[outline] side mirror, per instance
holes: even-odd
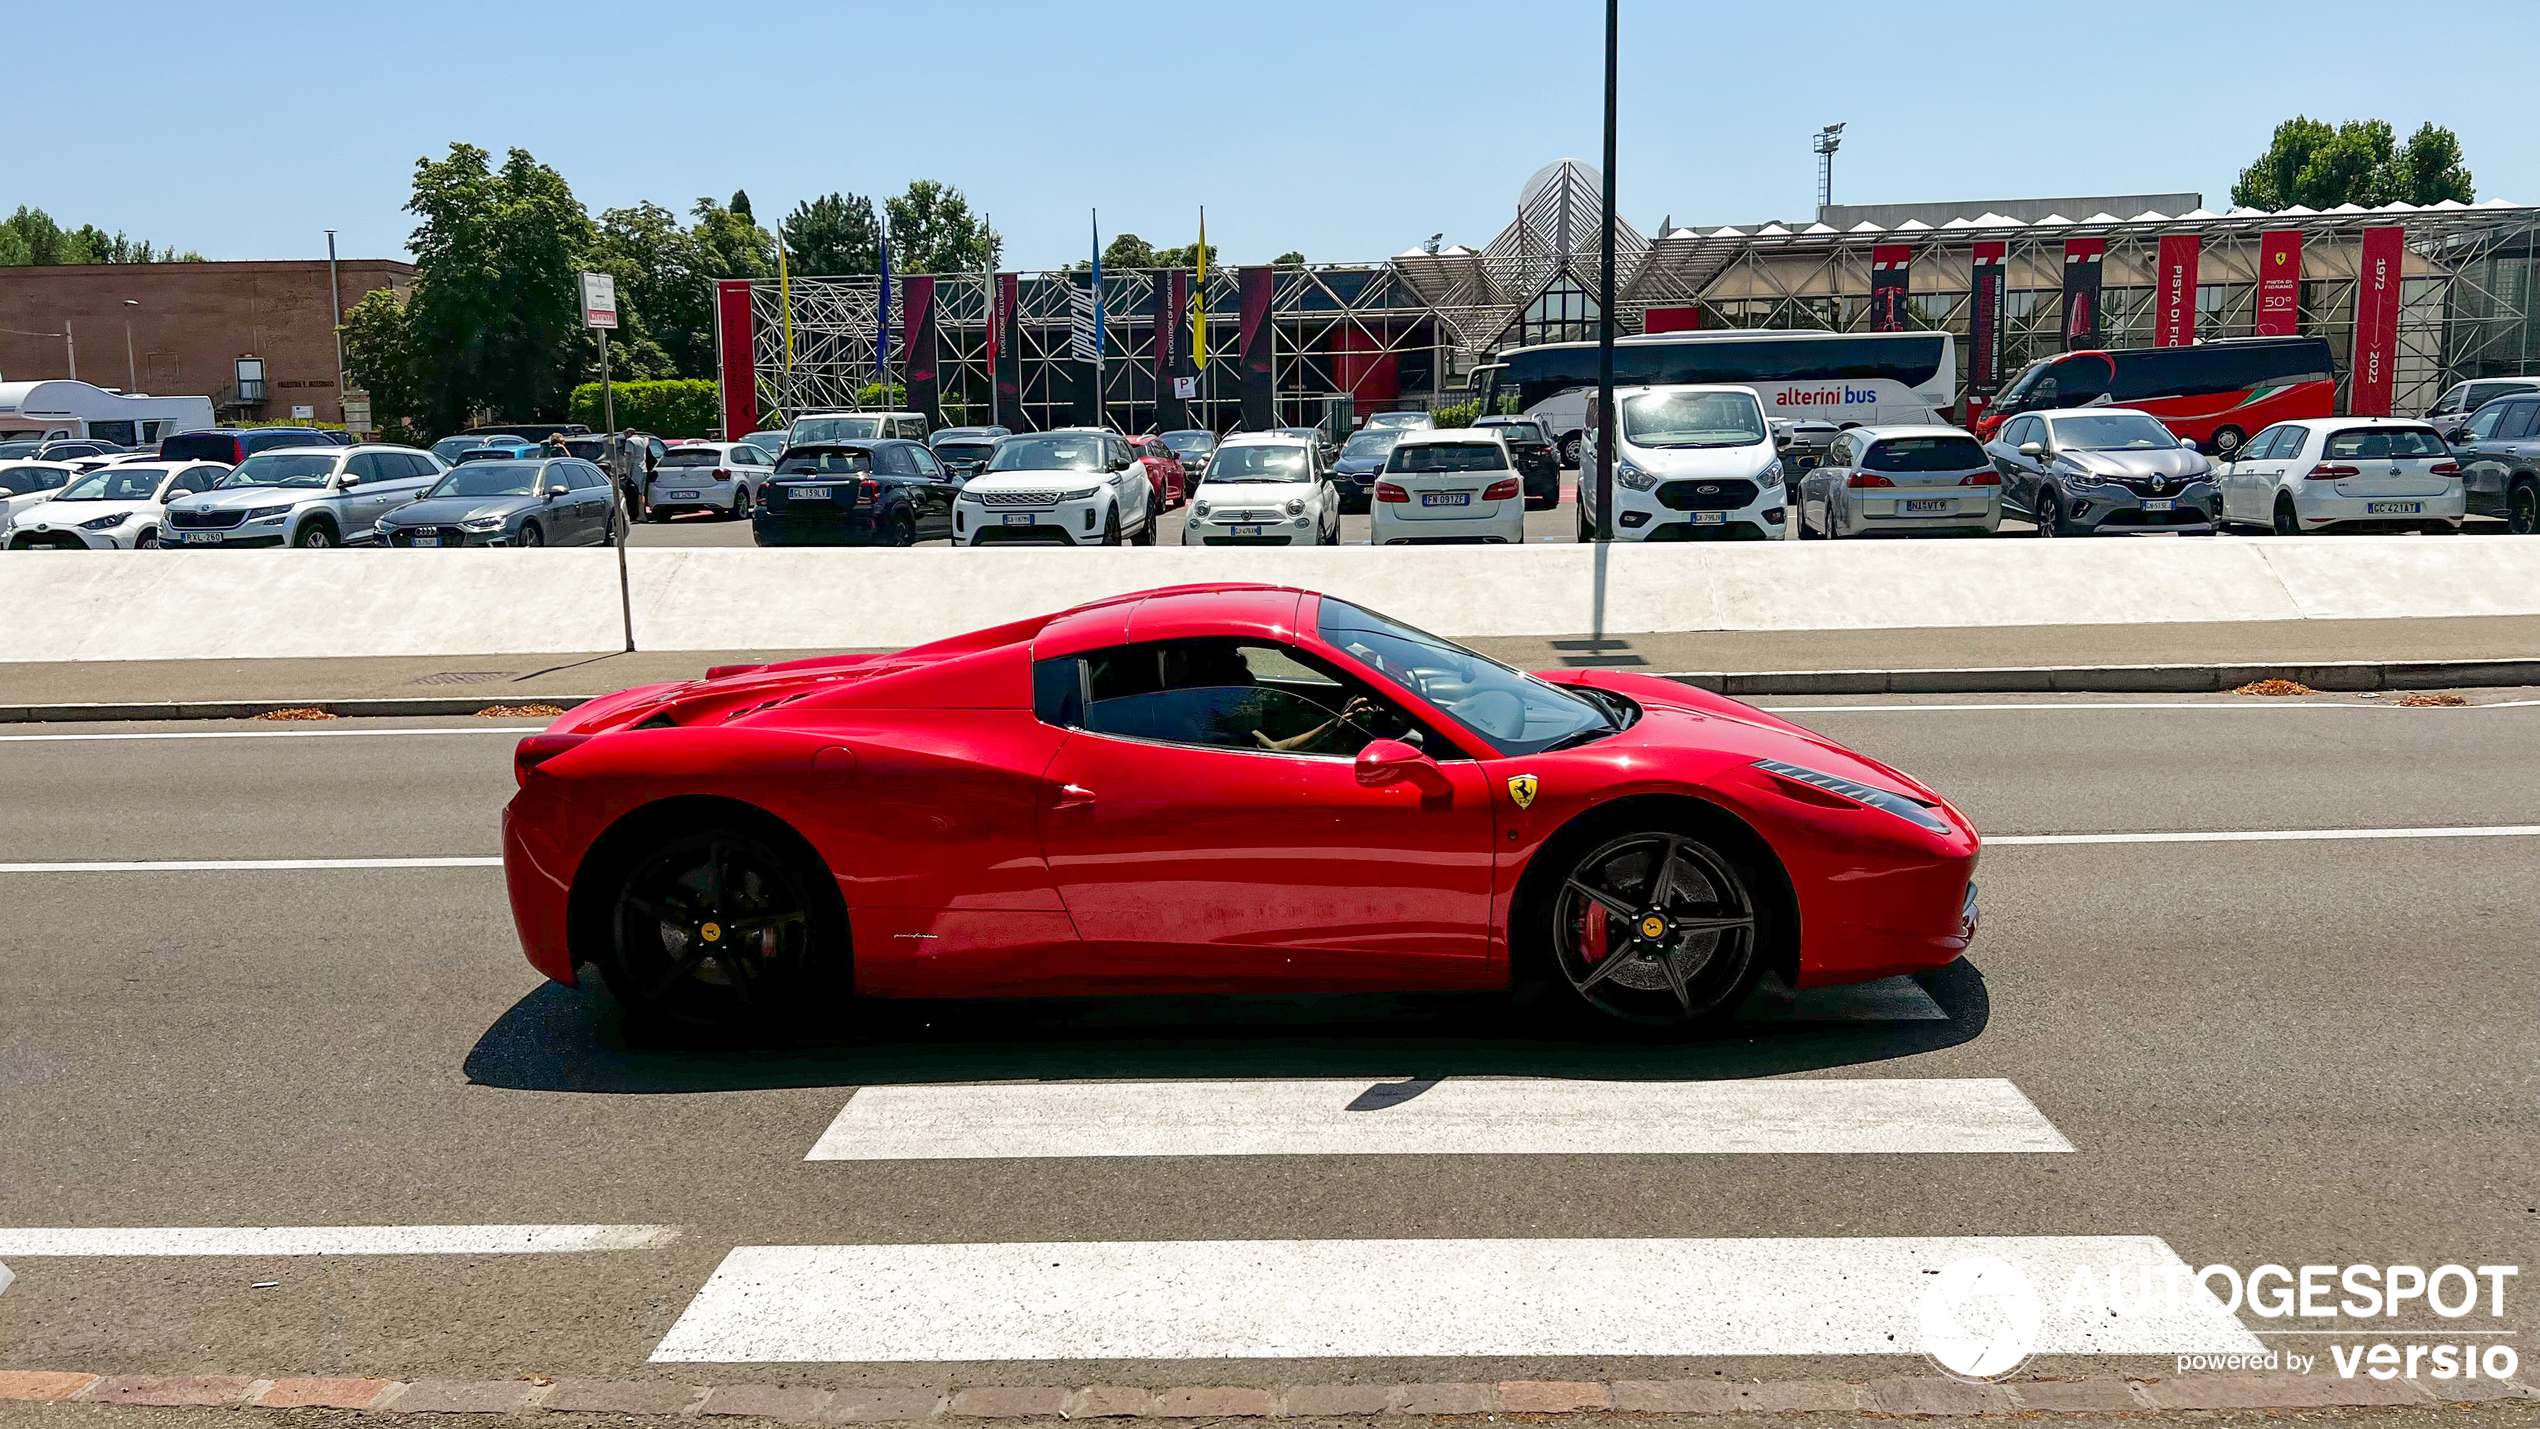
[[[1793,442],[1792,434],[1785,430],[1779,430],[1774,433],[1774,444],[1778,450],[1787,449]]]
[[[2033,441],[2021,443],[2017,450],[2021,456],[2034,459],[2043,455],[2043,448],[2040,443]]]
[[[357,473],[348,471],[341,475],[337,483],[339,489],[349,489],[360,485],[363,478]]]
[[[2447,436],[2450,443],[2456,445],[2466,444],[2474,440],[2472,435],[2465,427],[2456,429]]]
[[[2183,439],[2181,445],[2185,448],[2192,451],[2202,452],[2207,449],[2194,439]]]
[[[1380,788],[1409,782],[1417,787],[1426,801],[1451,797],[1452,785],[1445,774],[1425,752],[1411,744],[1396,739],[1375,739],[1362,748],[1355,759],[1356,778],[1361,787]]]
[[[549,500],[567,495],[569,491],[569,487],[561,482],[545,486],[544,494]]]

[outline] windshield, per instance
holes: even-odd
[[[1204,484],[1239,482],[1252,483],[1301,483],[1310,479],[1307,455],[1302,447],[1284,444],[1248,444],[1221,448],[1208,467]]]
[[[1216,444],[1213,434],[1202,431],[1177,431],[1163,434],[1160,439],[1180,456],[1209,452]]]
[[[1401,428],[1372,428],[1354,435],[1343,448],[1341,459],[1382,459],[1398,444],[1404,434]]]
[[[1541,428],[1532,422],[1512,422],[1499,422],[1477,423],[1476,426],[1486,426],[1500,433],[1506,440],[1520,442],[1542,442],[1546,440]]]
[[[2414,459],[2443,457],[2449,454],[2446,444],[2431,428],[2385,428],[2348,429],[2332,433],[2326,442],[2323,457],[2328,460]]]
[[[1462,443],[1423,443],[1398,446],[1391,455],[1387,469],[1389,473],[1484,472],[1505,470],[1508,466],[1502,450],[1496,443],[1466,442]]]
[[[482,462],[468,464],[452,471],[429,490],[426,498],[511,496],[534,494],[541,466],[528,462]]]
[[[659,467],[716,467],[723,463],[723,455],[715,448],[682,447],[672,449],[655,464]]]
[[[1406,429],[1431,426],[1432,415],[1422,412],[1394,412],[1375,414],[1369,417],[1366,424],[1369,429]]]
[[[219,483],[221,488],[268,486],[307,488],[323,487],[333,472],[337,458],[323,454],[284,454],[268,453],[249,456]]]
[[[1765,422],[1754,396],[1741,392],[1660,392],[1633,397],[1622,403],[1622,425],[1627,442],[1653,448],[1715,448],[1753,445],[1768,439]]]
[[[935,447],[936,454],[943,460],[968,462],[984,460],[994,449],[994,443],[985,441],[975,442],[942,442]]]
[[[41,440],[22,440],[0,443],[0,460],[19,459],[34,456],[44,444]]]
[[[779,476],[846,476],[868,473],[873,469],[870,453],[859,450],[798,450],[782,459],[776,470]]]
[[[530,454],[533,449],[506,442],[498,444],[461,451],[453,461],[453,465],[477,461],[500,460],[513,460]]]
[[[1009,438],[1001,442],[987,469],[992,472],[1069,470],[1093,472],[1103,470],[1103,439],[1094,434],[1050,434]]]
[[[846,440],[871,440],[881,436],[882,418],[870,416],[849,416],[845,417],[804,417],[793,424],[788,440],[795,445]]]
[[[1990,459],[1980,445],[1968,436],[1937,435],[1925,437],[1900,437],[1878,441],[1862,459],[1861,466],[1867,470],[1902,472],[1947,472],[1989,467]]]
[[[430,449],[434,455],[446,464],[454,463],[460,453],[485,445],[485,439],[471,436],[453,436],[434,443]]]
[[[101,469],[70,486],[56,498],[63,501],[150,500],[169,468],[154,466],[121,466]]]
[[[2178,442],[2168,429],[2155,418],[2137,414],[2113,414],[2053,418],[2051,423],[2057,449],[2069,451],[2119,451],[2176,449]]]
[[[1627,720],[1622,711],[1546,683],[1442,639],[1330,597],[1322,597],[1317,626],[1322,639],[1445,712],[1495,746],[1504,755],[1527,755],[1585,741],[1621,728]]]

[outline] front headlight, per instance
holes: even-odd
[[[257,521],[274,519],[287,515],[293,507],[289,504],[253,508],[244,513],[243,521]]]
[[[1639,468],[1628,460],[1621,460],[1615,466],[1615,478],[1618,483],[1631,490],[1642,491],[1652,490],[1657,482],[1655,476]]]
[[[1198,500],[1193,505],[1193,515],[1197,517],[1204,517],[1210,512],[1210,503],[1205,500]]]
[[[80,529],[98,531],[110,530],[123,524],[130,519],[131,512],[123,512],[79,522]]]
[[[1835,794],[1863,805],[1883,811],[1943,836],[1955,833],[1955,828],[1931,806],[1909,797],[1842,777],[1772,759],[1760,759],[1753,762],[1754,767],[1775,775]]]
[[[498,515],[467,518],[458,523],[460,530],[481,533],[499,530],[505,525],[506,518]]]
[[[1095,497],[1101,489],[1099,486],[1088,486],[1084,488],[1064,491],[1058,493],[1058,499],[1064,501],[1073,501],[1089,499]]]
[[[1766,486],[1784,482],[1786,478],[1784,464],[1777,458],[1768,464],[1756,478],[1759,483]]]
[[[1285,504],[1285,511],[1292,516],[1300,515],[1306,510],[1306,503],[1300,498],[1291,498]]]

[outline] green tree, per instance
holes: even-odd
[[[1304,267],[1307,260],[1301,252],[1290,250],[1272,259],[1272,265],[1278,267]]]
[[[2233,204],[2274,210],[2297,205],[2323,210],[2350,203],[2370,208],[2397,201],[2421,205],[2449,199],[2468,204],[2476,194],[2456,134],[2428,122],[2401,149],[2390,125],[2382,120],[2350,120],[2334,126],[2298,115],[2276,127],[2267,152],[2243,170],[2231,193]]]
[[[1104,249],[1102,259],[1105,270],[1149,269],[1159,266],[1157,253],[1150,245],[1133,233],[1118,234]]]
[[[14,227],[0,221],[0,267],[27,266],[33,263],[32,251],[24,237]]]
[[[1200,245],[1195,242],[1181,247],[1155,251],[1152,264],[1159,268],[1195,271]],[[1207,261],[1212,272],[1219,267],[1218,245],[1210,244],[1207,248]]]
[[[453,142],[445,159],[419,159],[408,209],[422,220],[409,239],[417,271],[408,309],[420,422],[429,433],[460,430],[480,411],[513,421],[560,415],[584,367],[590,343],[581,326],[577,274],[593,240],[591,220],[560,174],[516,147],[497,171],[483,148]]]
[[[743,219],[754,221],[754,216],[749,198],[745,190],[736,190],[727,207],[732,213]]]
[[[665,379],[682,374],[668,349],[681,327],[680,287],[695,270],[693,241],[670,210],[650,202],[604,211],[595,225],[592,247],[583,260],[586,270],[607,273],[615,279],[619,305],[619,327],[610,338],[611,377],[615,380]],[[693,321],[693,310],[683,314]]]
[[[973,214],[961,191],[933,180],[913,180],[905,194],[885,200],[894,270],[915,273],[975,272],[993,267],[1001,250],[1002,238],[981,218]]]
[[[0,260],[0,266],[203,261],[200,253],[158,247],[147,241],[135,242],[119,231],[111,235],[91,224],[67,231],[41,209],[22,206],[0,224]]]
[[[346,313],[341,331],[348,387],[369,393],[375,424],[387,432],[422,415],[422,397],[416,381],[422,366],[417,362],[406,302],[390,289],[382,288],[368,293]]]
[[[797,276],[842,276],[878,273],[879,227],[872,201],[864,196],[835,193],[797,205],[781,226],[790,274]]]

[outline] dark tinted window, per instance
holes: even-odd
[[[2448,449],[2442,439],[2429,427],[2346,429],[2329,433],[2323,455],[2324,459],[2435,458],[2447,455]]]
[[[1678,343],[1631,343],[1616,347],[1614,376],[1618,385],[1696,384],[1887,379],[1915,388],[1934,380],[1947,342],[1942,335],[1868,336],[1689,340]],[[1522,409],[1566,389],[1597,382],[1597,349],[1565,346],[1512,352],[1498,380],[1501,390],[1515,383]]]
[[[239,438],[233,433],[198,432],[181,434],[162,441],[160,454],[164,459],[207,460],[234,465],[243,455]]]
[[[2494,437],[2501,421],[2514,404],[2503,402],[2492,402],[2482,407],[2465,422],[2460,430],[2477,440],[2486,440]]]
[[[1989,465],[1981,446],[1969,436],[1892,437],[1876,442],[1866,454],[1862,464],[1866,469],[1899,472],[1933,472],[1960,471]]]
[[[2501,404],[2504,412],[2494,434],[2499,440],[2520,440],[2532,434],[2535,412],[2540,412],[2540,401],[2518,400]]]
[[[2119,403],[2171,396],[2218,395],[2287,384],[2330,380],[2332,363],[2325,339],[2304,339],[2285,342],[2230,342],[2180,348],[2127,350],[2113,354],[2116,372],[2112,395]]]
[[[915,476],[915,471],[909,448],[895,445],[878,448],[875,453],[875,467],[879,472],[896,476]]]
[[[1391,473],[1448,473],[1501,471],[1508,469],[1504,451],[1496,443],[1453,443],[1449,444],[1410,444],[1398,446],[1388,459],[1387,471]]]
[[[785,457],[777,469],[777,475],[813,477],[859,475],[874,470],[871,452],[861,449],[796,449]]]
[[[595,467],[578,462],[564,463],[569,487],[575,489],[595,489],[604,488],[608,485],[607,478]]]
[[[2049,408],[2082,406],[2109,393],[2115,376],[2114,365],[2109,355],[2098,353],[2081,353],[2056,361],[2039,375],[2024,405]]]
[[[1374,738],[1411,738],[1440,754],[1452,756],[1449,745],[1373,696],[1371,687],[1287,646],[1230,638],[1202,638],[1116,647],[1077,657],[1041,662],[1036,668],[1036,708],[1043,720],[1121,737],[1222,749],[1348,758]]]

